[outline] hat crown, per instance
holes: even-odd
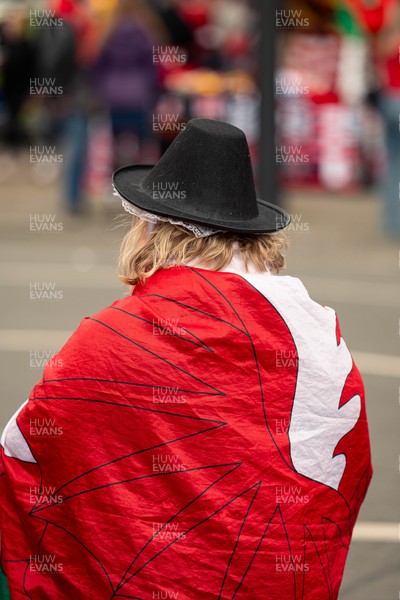
[[[192,216],[205,217],[223,221],[242,221],[254,219],[258,216],[258,207],[249,149],[245,135],[240,129],[229,124],[207,119],[192,119],[178,136],[142,182],[141,189],[166,206],[175,209],[184,209],[185,205],[189,205]]]

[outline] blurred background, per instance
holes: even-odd
[[[29,393],[45,366],[85,315],[92,314],[127,292],[118,282],[114,265],[119,243],[129,223],[112,193],[111,174],[117,167],[134,162],[154,164],[191,117],[222,119],[246,131],[260,195],[266,200],[282,204],[292,215],[287,273],[301,278],[315,300],[338,310],[343,334],[365,379],[375,475],[355,532],[340,596],[341,600],[394,600],[400,598],[399,491],[400,161],[400,0],[85,0],[0,0],[0,181],[1,185],[0,260],[1,311],[0,318],[1,429]]]

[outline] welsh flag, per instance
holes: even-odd
[[[312,301],[298,279],[256,273],[216,272],[191,267],[176,267],[158,272],[127,296],[94,316],[85,318],[61,351],[47,364],[42,378],[17,416],[9,422],[2,439],[1,514],[2,565],[8,577],[12,600],[97,600],[174,598],[184,600],[336,600],[354,525],[372,475],[363,383],[340,332],[335,312]]]

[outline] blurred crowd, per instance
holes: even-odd
[[[149,162],[158,158],[191,116],[197,115],[229,119],[229,109],[218,100],[225,93],[255,92],[254,35],[256,31],[256,16],[248,3],[237,0],[88,0],[51,0],[44,2],[12,2],[0,2],[0,72],[1,132],[3,142],[14,154],[29,145],[36,180],[46,180],[62,165],[65,201],[70,212],[78,212],[82,207],[84,193],[100,193],[113,169],[128,162]],[[4,175],[13,168],[8,154],[8,163],[3,155],[2,170]],[[43,168],[52,163],[53,169]]]
[[[262,29],[259,0],[0,0],[0,179],[11,177],[28,151],[33,180],[39,185],[60,178],[66,208],[72,213],[84,211],[87,196],[110,198],[109,179],[114,168],[131,162],[154,163],[192,116],[222,119],[245,129],[255,163],[259,136],[259,78],[272,75],[260,72],[259,45]],[[288,0],[272,15],[277,31],[276,108],[277,132],[276,160],[283,185],[312,185],[336,192],[383,183],[384,228],[389,236],[400,236],[399,174],[400,156],[400,4],[398,0]]]
[[[284,150],[291,149],[283,155],[285,181],[289,185],[316,184],[329,191],[337,192],[378,185],[383,199],[382,221],[383,229],[388,237],[400,238],[400,0],[289,0],[285,14],[296,22],[282,33],[277,88],[281,90],[277,95],[277,107],[279,139]]]

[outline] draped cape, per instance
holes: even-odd
[[[85,318],[63,348],[48,363],[27,402],[7,426],[2,439],[1,488],[1,521],[2,565],[8,578],[12,600],[94,600],[175,598],[179,600],[333,600],[337,598],[354,524],[372,474],[363,382],[342,337],[335,312],[312,301],[299,279],[263,274],[241,274],[186,267],[161,270],[134,288],[133,293],[93,316]]]

